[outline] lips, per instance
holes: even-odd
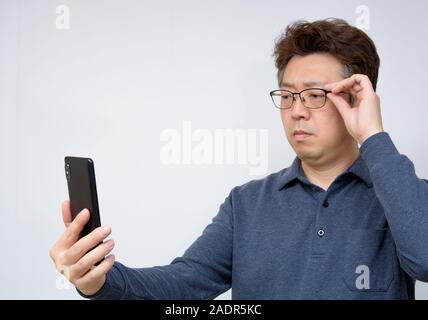
[[[302,135],[307,134],[305,135],[309,135],[311,134],[303,130],[295,130],[293,134],[294,135]]]
[[[295,130],[293,135],[293,139],[296,141],[304,141],[310,138],[311,134],[303,130]]]

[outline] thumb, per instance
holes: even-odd
[[[328,93],[327,97],[331,100],[336,107],[339,112],[344,120],[347,121],[350,115],[351,110],[352,112],[352,108],[350,105],[341,95],[332,93]]]
[[[62,204],[62,216],[65,227],[69,227],[68,226],[72,221],[71,211],[70,202],[69,200],[65,200]]]

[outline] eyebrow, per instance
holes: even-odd
[[[310,82],[305,82],[303,83],[304,87],[324,86],[326,83],[323,81],[308,81]],[[287,87],[295,89],[297,88],[291,83],[283,82],[285,83],[282,83],[281,87]]]

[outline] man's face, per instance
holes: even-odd
[[[353,139],[348,132],[345,126],[343,119],[333,103],[327,98],[326,105],[319,109],[308,109],[304,107],[300,99],[295,95],[296,100],[291,109],[281,109],[281,116],[287,138],[290,144],[298,156],[303,160],[330,159],[334,157],[340,156],[340,152],[345,152],[344,144],[354,143]],[[299,92],[304,89],[309,88],[324,88],[325,84],[338,81],[344,79],[343,74],[343,65],[333,56],[326,53],[317,53],[304,56],[294,56],[289,62],[285,69],[281,88],[289,90],[293,92]],[[295,130],[304,130],[312,135],[304,136],[295,135]]]

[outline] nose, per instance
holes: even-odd
[[[307,119],[309,116],[309,111],[303,104],[299,96],[297,96],[299,95],[295,96],[295,100],[291,108],[291,114],[292,118],[297,120],[302,118]]]

